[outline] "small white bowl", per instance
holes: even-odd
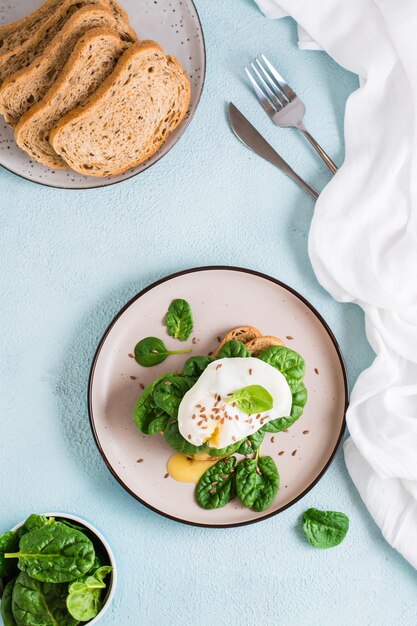
[[[76,515],[65,513],[50,512],[40,514],[49,517],[60,518],[68,520],[86,528],[98,541],[102,546],[108,557],[109,562],[112,567],[112,571],[110,575],[110,581],[106,589],[107,593],[104,599],[102,609],[98,615],[88,622],[85,622],[86,626],[93,626],[93,624],[97,624],[105,614],[114,598],[117,584],[117,572],[115,560],[113,552],[108,542],[98,529],[86,520]],[[16,525],[12,530],[16,530],[23,525],[25,520]]]

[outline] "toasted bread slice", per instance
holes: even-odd
[[[280,345],[284,345],[281,339],[271,336],[263,336],[254,339],[246,343],[246,347],[250,350],[252,356],[256,356],[267,349],[272,346]]]
[[[55,150],[75,171],[92,176],[111,176],[125,171],[143,162],[153,155],[186,115],[190,98],[190,83],[182,67],[174,57],[166,57],[159,45],[152,41],[143,41],[131,45],[121,58],[115,70],[84,105],[67,114],[57,124],[50,137],[51,144]]]
[[[252,326],[241,326],[235,328],[231,330],[225,335],[216,351],[212,357],[217,358],[218,354],[225,343],[232,340],[239,341],[242,343],[247,344],[247,342],[262,336],[262,333],[256,328]]]
[[[46,0],[37,10],[17,21],[1,26],[0,27],[0,55],[13,49],[26,42],[37,30],[43,26],[64,3],[65,0]],[[102,5],[112,11],[119,22],[127,24],[133,33],[134,33],[129,24],[129,20],[127,14],[115,0],[102,0]]]
[[[110,3],[110,0],[65,0],[35,32],[27,38],[20,44],[0,54],[0,84],[9,76],[25,67],[29,66],[35,58],[39,57],[54,37],[60,31],[71,16],[78,10],[84,6],[89,5],[93,5],[107,8],[114,14],[119,24],[119,19],[116,15],[114,9]],[[121,23],[122,29],[129,31],[132,41],[135,36],[126,22]]]
[[[55,152],[49,142],[49,133],[63,115],[84,102],[113,70],[119,58],[129,45],[134,45],[123,41],[115,31],[105,28],[97,28],[89,31],[80,39],[59,77],[43,99],[23,115],[16,127],[15,136],[18,145],[24,150],[35,160],[49,167],[59,169],[67,169],[67,164]]]
[[[118,32],[121,38],[127,41],[131,41],[131,34],[128,29],[119,30],[118,21],[113,13],[98,5],[87,5],[74,13],[45,49],[43,54],[35,59],[30,65],[7,78],[0,88],[0,112],[11,126],[15,127],[21,116],[35,104],[41,100],[58,77],[80,37],[93,28],[104,27],[111,28]]]

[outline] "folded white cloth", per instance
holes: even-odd
[[[341,65],[365,79],[363,86],[348,98],[345,117],[346,160],[340,170],[323,192],[317,202],[309,239],[309,253],[318,281],[339,301],[357,303],[365,310],[367,337],[377,356],[372,366],[361,374],[352,392],[347,418],[351,438],[345,443],[344,450],[348,470],[362,498],[387,539],[413,566],[417,567],[417,183],[416,169],[417,149],[416,113],[417,109],[417,3],[412,0],[307,0],[255,0],[269,17],[278,17],[284,13],[292,15],[311,37]]]

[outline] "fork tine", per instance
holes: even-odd
[[[253,63],[250,64],[257,77],[263,91],[268,97],[276,109],[277,111],[281,110],[283,106],[281,102],[265,81]]]
[[[257,58],[256,62],[263,74],[268,84],[269,88],[284,107],[287,103],[288,105],[288,100],[284,93],[278,88],[275,81],[271,77],[267,71],[263,66]]]
[[[277,112],[269,100],[264,93],[260,88],[250,72],[246,66],[245,70],[249,79],[254,90],[256,95],[261,103],[264,109],[270,117]]]
[[[290,102],[297,97],[296,93],[290,87],[267,58],[266,56],[262,54],[262,58],[266,64],[276,82],[281,90],[285,95]]]

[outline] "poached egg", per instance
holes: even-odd
[[[252,435],[270,421],[290,415],[292,404],[292,392],[283,374],[267,363],[257,358],[249,357],[219,359],[210,364],[201,375],[195,384],[184,396],[179,406],[178,419],[179,431],[184,438],[195,446],[206,444],[217,449],[222,449]],[[249,415],[240,409],[235,403],[229,404],[230,395],[242,388],[251,385],[260,385],[270,393],[273,399],[273,407],[268,411]]]

